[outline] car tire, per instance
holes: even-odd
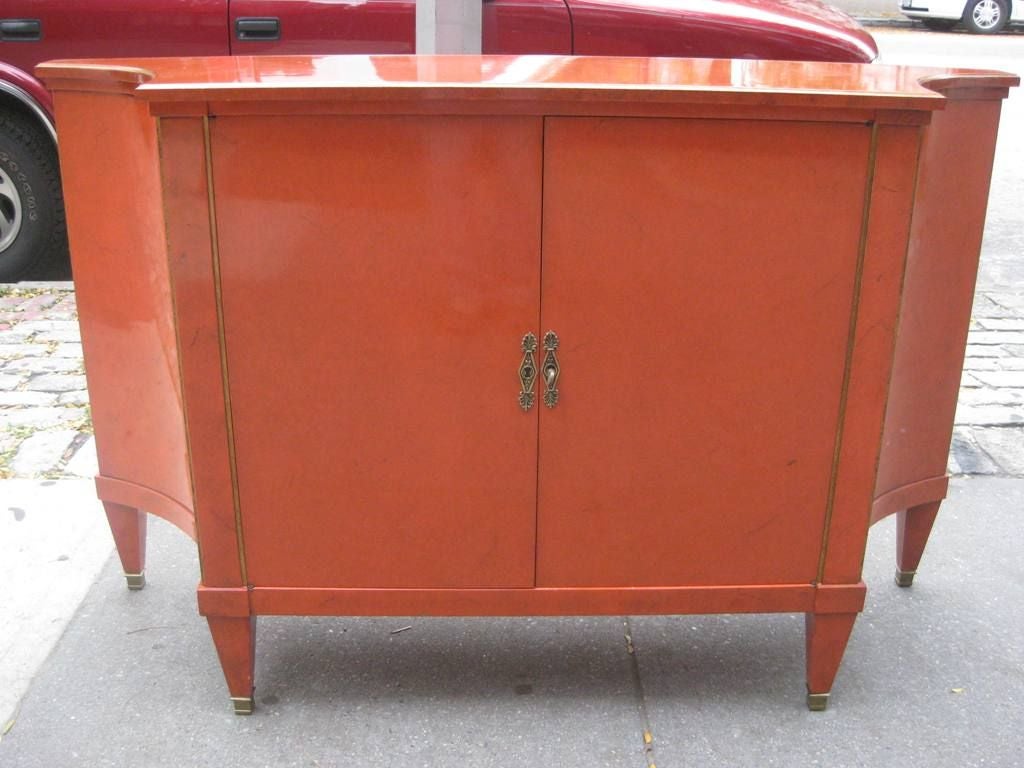
[[[925,19],[921,19],[922,24],[928,29],[934,31],[950,31],[960,22],[956,19],[949,19],[927,18]]]
[[[13,282],[29,275],[42,276],[58,260],[67,260],[67,238],[58,159],[54,143],[44,128],[27,116],[16,112],[0,111],[0,282]]]
[[[962,21],[968,31],[978,34],[994,34],[1003,29],[1007,22],[1008,10],[1005,0],[968,0]]]

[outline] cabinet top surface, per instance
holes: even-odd
[[[425,101],[454,98],[482,101],[615,101],[779,105],[914,110],[941,109],[945,98],[1002,98],[1020,79],[1004,72],[835,63],[752,60],[545,56],[395,56],[277,56],[55,61],[41,64],[36,71],[52,90],[129,91],[154,102],[264,101],[268,100]]]

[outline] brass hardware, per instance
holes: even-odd
[[[144,572],[138,573],[125,573],[126,582],[129,590],[137,591],[143,589],[146,582]]]
[[[537,376],[537,365],[534,353],[537,348],[537,339],[533,333],[528,333],[522,338],[521,347],[524,354],[519,369],[519,376],[521,384],[521,390],[519,394],[519,404],[524,411],[529,411],[535,401],[534,386]]]
[[[895,582],[900,587],[910,587],[912,584],[917,571],[903,571],[897,569],[895,573]]]
[[[549,408],[554,408],[557,404],[559,395],[557,386],[560,370],[559,364],[555,352],[559,345],[559,339],[553,331],[549,331],[545,334],[544,341],[545,356],[543,366],[545,390],[544,397],[544,403]]]
[[[235,715],[251,715],[254,710],[254,698],[250,696],[248,697],[231,697]]]
[[[807,697],[807,706],[810,711],[825,711],[827,708],[830,693],[812,693],[808,692]]]

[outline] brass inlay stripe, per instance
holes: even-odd
[[[175,338],[178,381],[182,409],[189,474],[189,487],[191,495],[191,507],[200,571],[200,583],[204,583],[203,558],[199,520],[196,510],[196,494],[194,476],[194,456],[191,444],[185,382],[182,361],[183,346],[181,340],[176,297],[176,290],[174,278],[174,271],[171,266],[171,249],[168,231],[168,218],[165,191],[167,187],[164,171],[164,160],[162,126],[162,118],[156,117],[156,135],[159,171],[162,187],[160,197],[161,213],[163,217],[165,255],[171,306],[173,330]]]
[[[221,281],[221,271],[212,161],[212,152],[209,121],[209,116],[203,115],[203,126],[210,228],[210,236],[217,320],[217,328],[220,356],[225,415],[234,516],[240,568],[243,585],[248,585],[247,567],[245,553],[238,482],[234,427],[230,394],[229,377]]]
[[[541,333],[544,306],[543,279],[544,275],[545,235],[545,212],[549,191],[546,187],[548,169],[546,164],[548,131],[552,120],[547,116],[541,116],[539,122],[539,167],[540,189],[538,245],[539,260],[537,276],[537,311],[535,328]],[[537,588],[539,584],[541,525],[541,459],[542,439],[541,430],[543,426],[539,407],[536,414],[535,445],[534,534],[533,569],[533,587]]]
[[[876,457],[873,476],[877,478],[882,456],[882,445],[881,440],[884,436],[890,398],[892,378],[894,374],[899,331],[904,307],[903,298],[909,264],[909,252],[913,229],[913,214],[916,209],[926,126],[922,125],[917,127],[917,149],[915,157],[915,167],[910,206],[911,221],[907,225],[907,229],[903,252],[903,267],[900,281],[899,300],[895,322],[890,357],[890,374],[886,389],[885,399],[879,433],[879,450]],[[863,571],[867,548],[862,550],[859,571]],[[871,519],[874,511],[873,506],[868,509],[867,528],[872,525]]]
[[[879,131],[877,122],[872,122],[861,228],[852,296],[851,309],[845,364],[840,396],[836,435],[831,473],[829,483],[820,557],[816,583],[823,583],[828,550],[829,535],[834,509],[839,467],[842,448],[850,383],[851,379],[859,308],[868,235]]]

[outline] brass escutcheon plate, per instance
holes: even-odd
[[[518,370],[521,388],[519,395],[519,405],[525,412],[531,409],[535,401],[534,386],[538,372],[535,354],[537,347],[537,337],[532,333],[526,333],[523,338],[521,344],[523,356]]]

